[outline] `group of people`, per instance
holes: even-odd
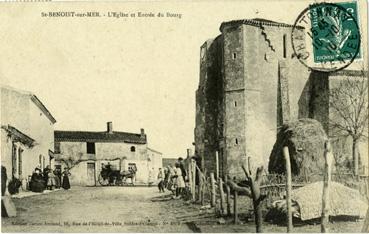
[[[167,166],[163,171],[160,167],[157,179],[158,177],[158,184],[159,192],[165,192],[165,188],[173,192],[173,198],[177,199],[181,197],[184,191],[186,184],[187,175],[184,164],[183,158],[179,157],[177,162],[173,165],[171,165]]]
[[[66,190],[70,188],[69,176],[71,175],[68,169],[69,168],[64,168],[63,172],[59,169],[52,170],[49,165],[47,167],[42,170],[39,166],[35,168],[30,181],[29,183],[29,187],[32,192],[43,192],[45,189],[52,190],[55,188],[61,188],[66,189]]]

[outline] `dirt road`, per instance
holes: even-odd
[[[255,226],[253,221],[245,221],[240,217],[242,224],[232,225],[232,217],[225,218],[224,222],[229,224],[218,224],[220,219],[215,216],[214,209],[200,209],[200,205],[180,200],[173,200],[169,192],[163,194],[158,192],[156,187],[74,187],[68,191],[57,191],[52,193],[18,199],[14,199],[18,214],[17,218],[2,218],[2,232],[213,232],[255,232]],[[358,222],[338,222],[329,224],[332,232],[359,232],[362,225],[362,220]],[[294,226],[294,232],[320,232],[320,225]],[[264,232],[286,232],[286,227],[264,223]],[[240,207],[240,214],[246,212],[244,205]]]
[[[158,193],[155,187],[150,188],[144,187],[75,187],[68,191],[57,191],[52,193],[18,199],[13,199],[18,211],[18,217],[14,218],[6,218],[2,219],[2,232],[20,232],[24,231],[31,232],[192,232],[188,225],[178,223],[175,216],[167,215],[166,208],[161,202],[153,202],[150,200],[163,195]]]

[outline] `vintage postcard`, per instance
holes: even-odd
[[[365,0],[199,1],[97,1],[10,0],[0,2],[1,158],[1,232],[72,232],[76,233],[123,232],[137,233],[244,232],[369,232],[368,105],[368,4]]]

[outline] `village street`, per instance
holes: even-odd
[[[171,209],[167,210],[168,207],[163,206],[163,202],[155,202],[151,200],[158,196],[164,196],[169,198],[170,193],[160,194],[155,187],[73,187],[70,191],[60,190],[52,193],[18,199],[13,199],[17,208],[18,216],[15,218],[2,218],[2,232],[20,232],[24,231],[31,232],[192,232],[190,228],[184,223],[179,223],[177,218],[186,214]]]
[[[232,225],[231,217],[224,221],[229,225],[219,224],[219,219],[215,215],[213,209],[200,209],[200,205],[180,200],[170,199],[170,193],[159,194],[156,187],[74,187],[68,191],[62,190],[51,193],[17,199],[13,199],[19,215],[15,218],[2,218],[2,232],[119,232],[255,232],[255,227],[253,221],[245,222],[241,220],[241,225]],[[332,225],[332,231],[339,232],[358,232],[363,222],[340,222]],[[306,225],[298,227],[293,230],[299,232],[319,232],[321,225]],[[285,232],[286,226],[265,224],[265,232]],[[240,211],[245,212],[241,207]]]

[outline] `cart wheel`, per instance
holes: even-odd
[[[101,174],[99,174],[98,181],[100,184],[100,185],[105,186],[107,186],[109,183],[109,179],[108,178],[106,179],[103,178]]]

